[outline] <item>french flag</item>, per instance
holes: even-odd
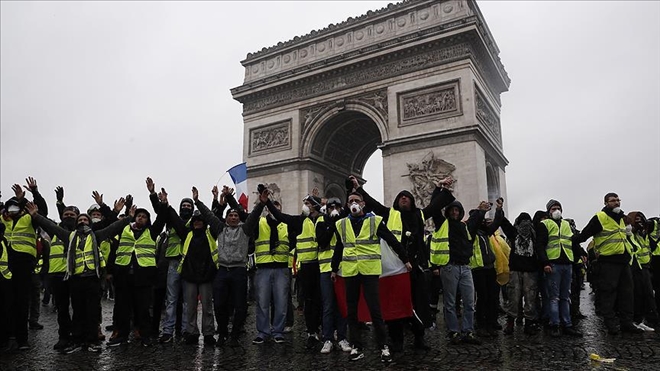
[[[229,169],[228,172],[235,186],[238,204],[239,203],[247,212],[248,208],[247,169],[246,163],[244,162]]]

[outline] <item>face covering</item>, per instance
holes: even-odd
[[[62,219],[61,223],[60,223],[63,228],[71,231],[75,229],[76,227],[76,218],[72,217],[66,217]]]
[[[310,213],[310,208],[305,204],[303,204],[302,209],[302,211],[303,215],[308,216]]]
[[[183,208],[181,209],[180,210],[180,217],[185,220],[187,220],[191,218],[193,213],[193,210],[191,209]]]
[[[612,209],[612,212],[616,214],[619,214],[621,212],[621,208],[620,207],[616,207]]]
[[[320,213],[322,214],[326,214],[326,210],[327,210],[325,205],[320,208]]]
[[[7,210],[9,214],[15,214],[19,212],[20,211],[20,207],[13,205],[11,206],[9,206]]]
[[[561,219],[562,214],[560,210],[556,210],[552,212],[551,216],[554,220],[558,220]]]
[[[628,236],[632,235],[632,225],[626,225],[626,233]]]
[[[81,222],[79,223],[78,223],[76,227],[78,228],[76,229],[82,229],[87,226],[85,223]]]
[[[338,210],[334,209],[330,212],[330,216],[334,218],[339,216],[339,214],[340,214]]]
[[[361,207],[358,203],[352,203],[350,206],[351,213],[354,214],[359,214],[362,208]]]
[[[92,223],[97,223],[102,221],[102,219],[100,218],[93,218],[91,219]]]

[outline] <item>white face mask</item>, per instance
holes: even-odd
[[[340,214],[338,210],[334,209],[330,212],[330,216],[332,217],[336,217],[340,215],[338,214]]]
[[[561,219],[562,214],[560,210],[556,210],[552,212],[551,216],[554,220],[558,220]]]
[[[354,214],[359,214],[362,209],[360,205],[357,203],[352,203],[350,206],[351,213]]]
[[[632,225],[626,225],[626,233],[628,236],[632,235]]]
[[[327,210],[325,205],[320,208],[320,213],[322,214],[326,214],[326,212]]]
[[[13,205],[11,206],[9,206],[7,210],[10,213],[18,213],[20,211],[20,207]]]
[[[310,213],[310,208],[305,204],[303,204],[302,209],[302,211],[303,215],[308,216]]]
[[[91,219],[92,223],[97,223],[101,221],[103,219],[99,218],[93,218]]]
[[[621,208],[620,207],[616,207],[612,209],[613,213],[618,214],[621,212]]]

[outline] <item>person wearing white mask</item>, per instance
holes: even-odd
[[[570,291],[572,275],[572,265],[580,255],[579,246],[573,243],[572,238],[573,234],[568,221],[562,219],[562,206],[559,201],[552,199],[546,205],[546,209],[550,218],[544,220],[537,225],[536,234],[536,250],[543,267],[545,284],[549,299],[549,322],[551,336],[556,337],[561,336],[560,321],[563,328],[563,334],[578,337],[583,336],[573,326],[570,314]]]
[[[633,278],[630,264],[632,257],[631,245],[627,241],[627,231],[624,219],[625,215],[621,209],[621,200],[617,194],[610,192],[604,196],[604,207],[594,215],[582,232],[574,236],[574,242],[581,243],[592,237],[594,238],[594,247],[600,269],[599,279],[596,284],[600,299],[600,306],[609,334],[616,334],[620,332],[639,333],[644,331],[633,325],[634,298],[633,289]],[[615,302],[617,307],[615,312]]]

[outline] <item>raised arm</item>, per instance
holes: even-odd
[[[262,213],[263,209],[270,200],[268,198],[268,192],[264,190],[264,193],[260,195],[260,201],[253,209],[248,216],[245,223],[242,226],[244,233],[249,236],[254,236],[257,229],[257,225],[260,217]]]
[[[431,199],[429,205],[422,209],[425,218],[427,219],[433,217],[437,213],[441,213],[443,208],[455,200],[455,198],[451,192],[449,187],[453,184],[453,179],[450,177],[446,177],[438,182],[431,196]]]
[[[64,197],[64,188],[61,186],[57,186],[55,190],[56,196],[56,207],[58,211],[58,214],[61,221],[63,213],[66,206],[63,201]]]
[[[231,208],[238,211],[239,219],[244,222],[248,219],[248,213],[244,210],[242,206],[238,204],[238,203],[233,195],[233,189],[224,186],[223,189],[224,198]]]
[[[597,216],[594,215],[585,228],[578,234],[574,235],[573,240],[574,242],[579,243],[585,242],[588,238],[592,237],[603,230],[602,226]]]
[[[126,217],[120,220],[115,221],[106,227],[102,229],[98,230],[94,232],[96,237],[99,242],[106,240],[120,234],[126,226],[130,224],[136,208],[132,207],[131,211],[129,211],[131,217]]]
[[[38,208],[36,204],[31,202],[26,203],[26,208],[32,219],[32,223],[38,227],[40,227],[47,232],[50,236],[56,236],[62,241],[66,244],[68,244],[70,235],[71,232],[62,228],[52,221],[44,217],[38,213]]]
[[[495,216],[492,222],[488,227],[488,235],[494,235],[495,233],[500,227],[504,218],[504,212],[502,207],[503,205],[504,200],[502,198],[498,198]]]
[[[209,226],[211,234],[215,237],[224,229],[225,225],[219,218],[215,216],[213,212],[199,200],[198,191],[196,187],[192,187],[192,197],[196,207],[197,207],[201,214],[203,219]]]
[[[501,225],[501,227],[505,235],[510,241],[514,241],[516,238],[518,233],[517,230],[510,222],[506,217],[503,217]]]
[[[470,238],[474,239],[479,228],[485,216],[486,212],[490,210],[490,204],[482,200],[478,207],[477,211],[470,215],[467,222],[468,231],[470,234]]]
[[[37,206],[39,214],[47,218],[48,213],[48,209],[47,204],[45,200],[38,190],[37,181],[32,177],[28,177],[26,180],[27,185],[22,187],[33,195],[33,203]],[[22,196],[17,198],[24,197],[24,191]]]
[[[386,207],[369,195],[363,187],[359,185],[357,178],[351,175],[349,178],[353,183],[353,186],[357,192],[361,194],[365,203],[366,207],[372,211],[376,214],[383,217],[386,221],[389,216],[390,208]]]

